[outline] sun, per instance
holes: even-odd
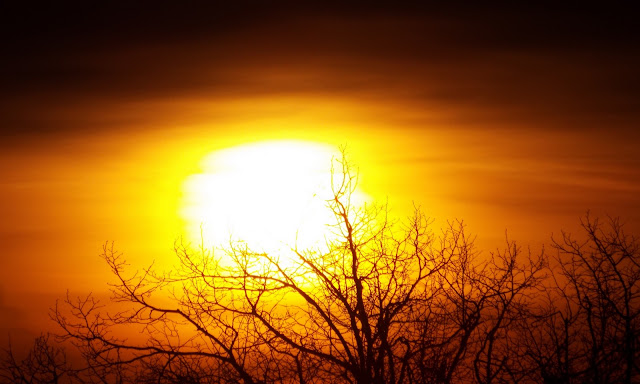
[[[180,212],[186,223],[186,231],[193,242],[204,240],[206,246],[225,247],[232,241],[244,241],[252,250],[272,253],[290,250],[294,247],[301,249],[323,246],[331,232],[328,225],[335,223],[335,218],[327,206],[327,200],[332,197],[331,178],[331,164],[342,155],[336,147],[314,142],[288,140],[284,141],[269,141],[242,145],[213,152],[202,160],[202,173],[190,175],[183,184],[183,199]],[[352,198],[352,204],[364,204],[366,194],[357,189]]]

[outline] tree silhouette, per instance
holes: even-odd
[[[524,361],[529,363],[532,370],[530,376],[534,381],[548,383],[638,383],[639,376],[638,363],[640,356],[639,348],[640,326],[640,248],[636,238],[625,233],[619,219],[610,218],[606,224],[587,215],[582,221],[583,237],[579,237],[563,232],[560,239],[553,239],[553,245],[558,254],[552,259],[550,279],[544,287],[545,299],[540,301],[536,315],[531,317],[522,329],[526,352]]]
[[[478,382],[489,383],[520,374],[509,358],[512,348],[508,326],[526,314],[527,294],[538,285],[544,258],[523,257],[517,245],[508,242],[508,250],[488,256],[479,255],[464,230],[463,222],[453,222],[437,237],[429,230],[429,222],[419,210],[406,223],[389,220],[386,207],[357,208],[350,203],[357,179],[343,157],[333,183],[333,198],[327,203],[336,220],[326,248],[291,250],[295,264],[268,253],[251,251],[244,243],[232,243],[221,258],[203,247],[195,250],[179,243],[175,249],[179,265],[171,273],[160,273],[151,268],[128,274],[123,256],[108,243],[102,255],[118,282],[112,286],[112,300],[129,305],[124,311],[110,312],[91,296],[75,300],[70,298],[52,314],[64,332],[63,337],[81,349],[93,373],[105,377],[115,371],[146,382],[188,382],[299,383],[330,382],[361,383],[452,383],[475,377]],[[147,339],[137,342],[116,335],[118,329],[141,330]]]
[[[0,361],[0,379],[2,382],[18,384],[62,383],[65,379],[70,380],[69,374],[70,370],[65,351],[60,347],[51,345],[49,341],[50,334],[42,334],[36,338],[32,347],[23,359],[18,358],[17,354],[11,346],[4,350],[4,355]]]

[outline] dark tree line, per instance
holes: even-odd
[[[0,370],[0,378],[7,383],[348,383],[356,384],[501,383],[640,383],[638,362],[640,355],[640,253],[636,239],[626,234],[617,219],[604,223],[586,216],[583,224],[585,238],[564,233],[553,241],[554,254],[532,254],[507,240],[505,249],[488,255],[478,253],[462,222],[453,222],[437,235],[431,232],[428,221],[419,210],[406,223],[389,220],[385,207],[356,209],[349,201],[356,181],[344,161],[329,206],[336,220],[327,247],[303,250],[292,249],[292,258],[252,251],[242,243],[231,244],[222,255],[180,244],[175,247],[178,266],[168,273],[151,268],[130,272],[122,255],[107,243],[102,255],[116,279],[111,292],[119,310],[111,309],[90,296],[78,298],[68,297],[50,313],[61,330],[55,343],[46,335],[38,338],[29,354],[21,360],[12,349],[6,349]],[[79,351],[84,362],[70,365],[62,345]]]

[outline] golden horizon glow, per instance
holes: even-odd
[[[248,245],[252,250],[280,255],[295,247],[306,249],[313,247],[322,247],[331,232],[328,226],[336,221],[326,204],[332,196],[331,181],[331,163],[342,156],[336,147],[315,142],[295,140],[277,140],[242,145],[213,152],[202,160],[202,172],[190,175],[183,183],[183,195],[180,214],[185,219],[187,235],[190,241],[199,244],[202,240],[205,246],[222,248],[229,245],[231,241],[241,241]],[[366,198],[362,191],[356,190],[352,198],[356,206],[363,204]]]

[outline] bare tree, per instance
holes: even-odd
[[[484,383],[505,381],[519,376],[509,357],[513,350],[508,326],[527,313],[527,296],[538,283],[542,257],[523,259],[519,248],[510,242],[507,250],[486,257],[477,253],[461,222],[452,223],[437,239],[429,229],[429,222],[417,208],[413,217],[404,223],[388,219],[386,207],[355,207],[350,201],[357,179],[344,158],[333,182],[333,198],[327,203],[336,220],[326,247],[302,250],[293,247],[288,257],[253,251],[243,243],[233,243],[222,253],[176,244],[177,267],[171,272],[158,272],[152,267],[129,274],[123,256],[107,243],[102,255],[116,278],[111,298],[127,308],[120,311],[109,310],[92,297],[68,299],[51,313],[63,331],[63,338],[75,344],[87,359],[85,374],[113,382],[274,383],[450,383],[474,380]],[[142,332],[145,340],[128,339],[121,330]]]
[[[473,364],[475,378],[478,383],[514,383],[522,381],[526,376],[526,372],[520,365],[522,354],[521,341],[515,329],[517,324],[532,318],[532,308],[535,302],[535,298],[544,276],[541,272],[546,265],[546,259],[543,254],[535,257],[529,252],[526,258],[519,257],[522,251],[515,243],[511,243],[507,240],[508,247],[505,251],[492,254],[491,262],[492,268],[479,279],[479,284],[483,292],[481,296],[486,302],[485,306],[487,310],[483,318],[475,352]]]
[[[531,317],[526,328],[527,351],[526,358],[534,368],[532,377],[536,382],[555,383],[635,383],[640,379],[638,364],[640,356],[640,249],[638,241],[625,233],[619,219],[610,218],[605,224],[587,215],[581,222],[584,235],[579,237],[563,232],[560,238],[553,241],[553,246],[558,252],[554,262],[550,280],[545,290],[545,300],[540,302],[538,316]]]
[[[572,325],[581,329],[580,338],[577,344],[578,348],[573,357],[578,368],[583,374],[583,382],[606,383],[622,382],[631,383],[638,379],[638,363],[640,356],[640,245],[634,237],[626,235],[619,219],[610,218],[604,225],[597,219],[587,216],[581,223],[586,235],[586,240],[579,241],[569,234],[563,233],[561,239],[553,243],[559,253],[558,262],[565,281],[562,290],[571,310],[577,312]]]
[[[515,327],[522,344],[523,353],[520,359],[520,363],[527,375],[528,382],[552,384],[567,384],[580,381],[576,365],[576,352],[580,331],[576,326],[578,318],[578,314],[568,297],[558,286],[554,275],[550,275],[555,284],[545,285],[539,298],[534,312]]]
[[[422,371],[422,382],[433,383],[477,382],[481,383],[508,382],[512,383],[520,381],[525,375],[517,357],[521,350],[518,338],[513,331],[513,324],[521,322],[531,313],[530,307],[534,302],[531,297],[539,286],[543,277],[542,270],[545,264],[544,254],[533,256],[530,252],[525,255],[515,243],[507,241],[508,247],[504,250],[483,257],[476,251],[472,240],[466,236],[462,222],[451,223],[442,238],[441,249],[447,252],[449,263],[438,272],[441,290],[434,301],[429,322],[425,322],[420,332],[422,339],[414,344],[421,349],[420,358],[414,366]]]
[[[20,359],[11,345],[4,351],[4,355],[0,361],[0,379],[3,383],[26,384],[55,384],[71,381],[70,369],[64,349],[50,343],[50,334],[42,334],[36,338],[32,347],[24,358]]]

